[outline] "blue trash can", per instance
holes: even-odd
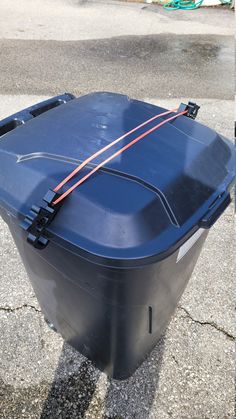
[[[46,319],[53,325],[66,341],[91,360],[100,369],[116,379],[125,379],[131,375],[155,345],[167,326],[194,268],[210,228],[230,203],[230,189],[234,180],[234,155],[231,143],[216,132],[183,115],[169,122],[149,134],[145,138],[101,168],[62,202],[58,211],[52,211],[50,191],[78,165],[94,153],[131,129],[158,114],[165,112],[162,108],[114,93],[94,93],[79,98],[66,94],[51,99],[24,110],[0,122],[0,214],[8,225],[16,244]],[[84,168],[79,176],[84,176],[99,162],[148,129],[142,126],[138,131],[116,144]],[[34,223],[38,213],[46,208],[50,210],[36,227]],[[153,120],[147,127],[152,127],[157,123]],[[168,116],[164,116],[159,119],[163,122]]]

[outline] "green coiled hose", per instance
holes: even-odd
[[[171,0],[165,4],[163,5],[164,9],[169,10],[176,10],[180,9],[185,10],[191,10],[196,9],[201,6],[204,0],[200,0],[195,2],[194,0]],[[221,3],[224,4],[230,4],[231,2],[231,0],[221,0]]]

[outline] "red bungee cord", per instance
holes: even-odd
[[[146,131],[124,146],[119,150],[103,161],[94,168],[66,191],[57,198],[51,205],[55,205],[62,201],[67,196],[75,189],[83,183],[103,166],[119,155],[139,141],[163,125],[188,112],[186,109],[184,112],[180,112],[169,118],[163,121]],[[123,139],[143,126],[144,126],[153,120],[161,116],[163,116],[176,111],[176,110],[171,110],[155,116],[146,121],[125,134],[97,152],[87,159],[80,165],[57,186],[53,191],[56,192],[86,165],[95,158],[115,144]]]

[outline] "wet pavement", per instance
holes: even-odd
[[[157,35],[116,37],[105,39],[62,42],[58,41],[4,40],[0,40],[0,86],[2,94],[40,94],[45,95],[56,94],[61,91],[71,91],[77,95],[88,93],[95,90],[120,92],[136,98],[149,97],[169,98],[173,97],[188,96],[233,99],[234,59],[233,51],[234,45],[233,38],[225,35],[190,35],[161,34]]]

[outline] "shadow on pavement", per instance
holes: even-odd
[[[160,371],[161,371],[162,361],[164,350],[164,336],[163,336],[145,361],[128,380],[120,381],[109,379],[109,387],[108,387],[105,399],[105,411],[107,414],[107,418],[112,419],[124,419],[128,418],[143,419],[148,419],[154,400],[158,391]]]
[[[104,413],[91,409],[89,417],[93,419],[102,417],[108,419],[124,419],[132,417],[139,419],[147,419],[157,392],[164,348],[164,336],[159,342],[146,360],[129,379],[122,381],[121,382],[107,377],[105,398],[101,400],[101,396],[95,393],[99,378],[102,374],[92,366],[91,362],[87,360],[65,343],[63,347],[52,385],[47,398],[44,404],[40,418],[43,419],[49,418],[58,419],[85,419],[86,413],[93,398],[97,398],[95,405],[99,407]]]
[[[63,418],[74,418],[78,419],[83,418],[95,391],[98,374],[94,374],[94,369],[90,362],[83,357],[66,344],[64,344],[52,385],[47,398],[44,404],[40,418],[43,419],[48,418],[52,419]]]

